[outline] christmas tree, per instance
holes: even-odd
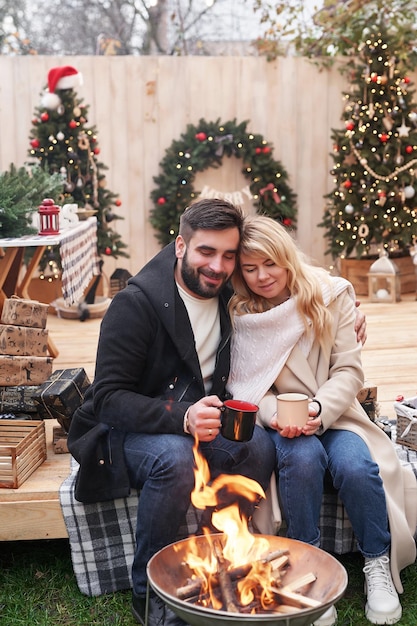
[[[323,220],[319,225],[325,228],[325,236],[329,242],[327,252],[334,258],[351,256],[360,258],[385,252],[392,256],[407,255],[417,236],[417,200],[415,179],[417,162],[417,104],[413,102],[413,91],[406,57],[383,26],[373,25],[363,30],[364,40],[358,50],[358,56],[351,64],[350,74],[351,90],[344,95],[345,102],[342,118],[346,124],[343,129],[332,131],[334,166],[331,173],[334,177],[334,190],[326,196],[328,200]]]
[[[88,214],[95,214],[97,218],[97,248],[100,256],[127,257],[126,246],[117,232],[111,228],[110,224],[113,220],[122,219],[115,211],[115,207],[121,207],[121,202],[117,195],[106,188],[106,181],[103,171],[107,169],[97,158],[100,152],[97,136],[97,129],[93,126],[87,126],[88,118],[88,107],[76,95],[74,87],[82,83],[81,76],[74,67],[67,66],[50,69],[48,76],[48,91],[42,95],[40,106],[36,107],[30,135],[30,157],[37,159],[41,167],[51,174],[58,173],[62,176],[62,194],[60,200],[61,205],[75,203]]]

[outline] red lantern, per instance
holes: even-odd
[[[40,226],[39,235],[52,235],[59,234],[59,217],[60,207],[54,204],[54,199],[47,198],[42,201],[42,204],[38,207],[38,211],[40,220]]]

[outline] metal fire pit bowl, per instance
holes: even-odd
[[[346,570],[335,558],[320,549],[298,541],[276,536],[264,536],[269,542],[271,551],[289,549],[289,567],[285,576],[285,585],[298,578],[312,571],[318,579],[308,587],[308,591],[303,590],[302,594],[320,601],[321,605],[316,608],[299,609],[295,614],[252,614],[234,613],[202,607],[176,597],[176,590],[186,584],[193,572],[184,564],[190,551],[190,542],[189,538],[167,546],[154,555],[149,561],[147,570],[150,585],[155,593],[180,617],[190,626],[229,626],[233,624],[243,626],[257,626],[261,625],[274,626],[309,626],[342,597],[346,588],[348,579]],[[204,535],[192,539],[197,540],[199,555],[210,554],[210,546]],[[221,533],[215,537],[222,537]]]

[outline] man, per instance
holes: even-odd
[[[238,251],[242,221],[242,212],[228,202],[211,199],[198,201],[182,214],[178,238],[156,255],[114,298],[102,322],[97,354],[95,377],[82,407],[74,414],[68,440],[69,449],[80,464],[76,490],[76,498],[84,502],[94,502],[126,496],[132,488],[140,490],[137,519],[136,548],[132,572],[133,589],[132,612],[137,622],[144,625],[147,611],[149,626],[179,626],[185,624],[156,596],[151,594],[146,612],[147,562],[158,550],[175,541],[190,503],[190,494],[194,486],[193,436],[198,436],[201,451],[208,461],[212,477],[221,473],[240,474],[255,480],[267,489],[275,460],[273,444],[265,431],[257,426],[251,440],[245,444],[227,441],[220,433],[220,417],[229,371],[231,326],[226,306],[231,294],[228,282],[234,270]]]

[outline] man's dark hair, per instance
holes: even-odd
[[[180,219],[179,233],[187,243],[194,232],[198,230],[224,230],[232,228],[237,228],[241,236],[243,221],[243,213],[240,207],[238,207],[224,200],[211,198],[198,201],[186,208]]]

